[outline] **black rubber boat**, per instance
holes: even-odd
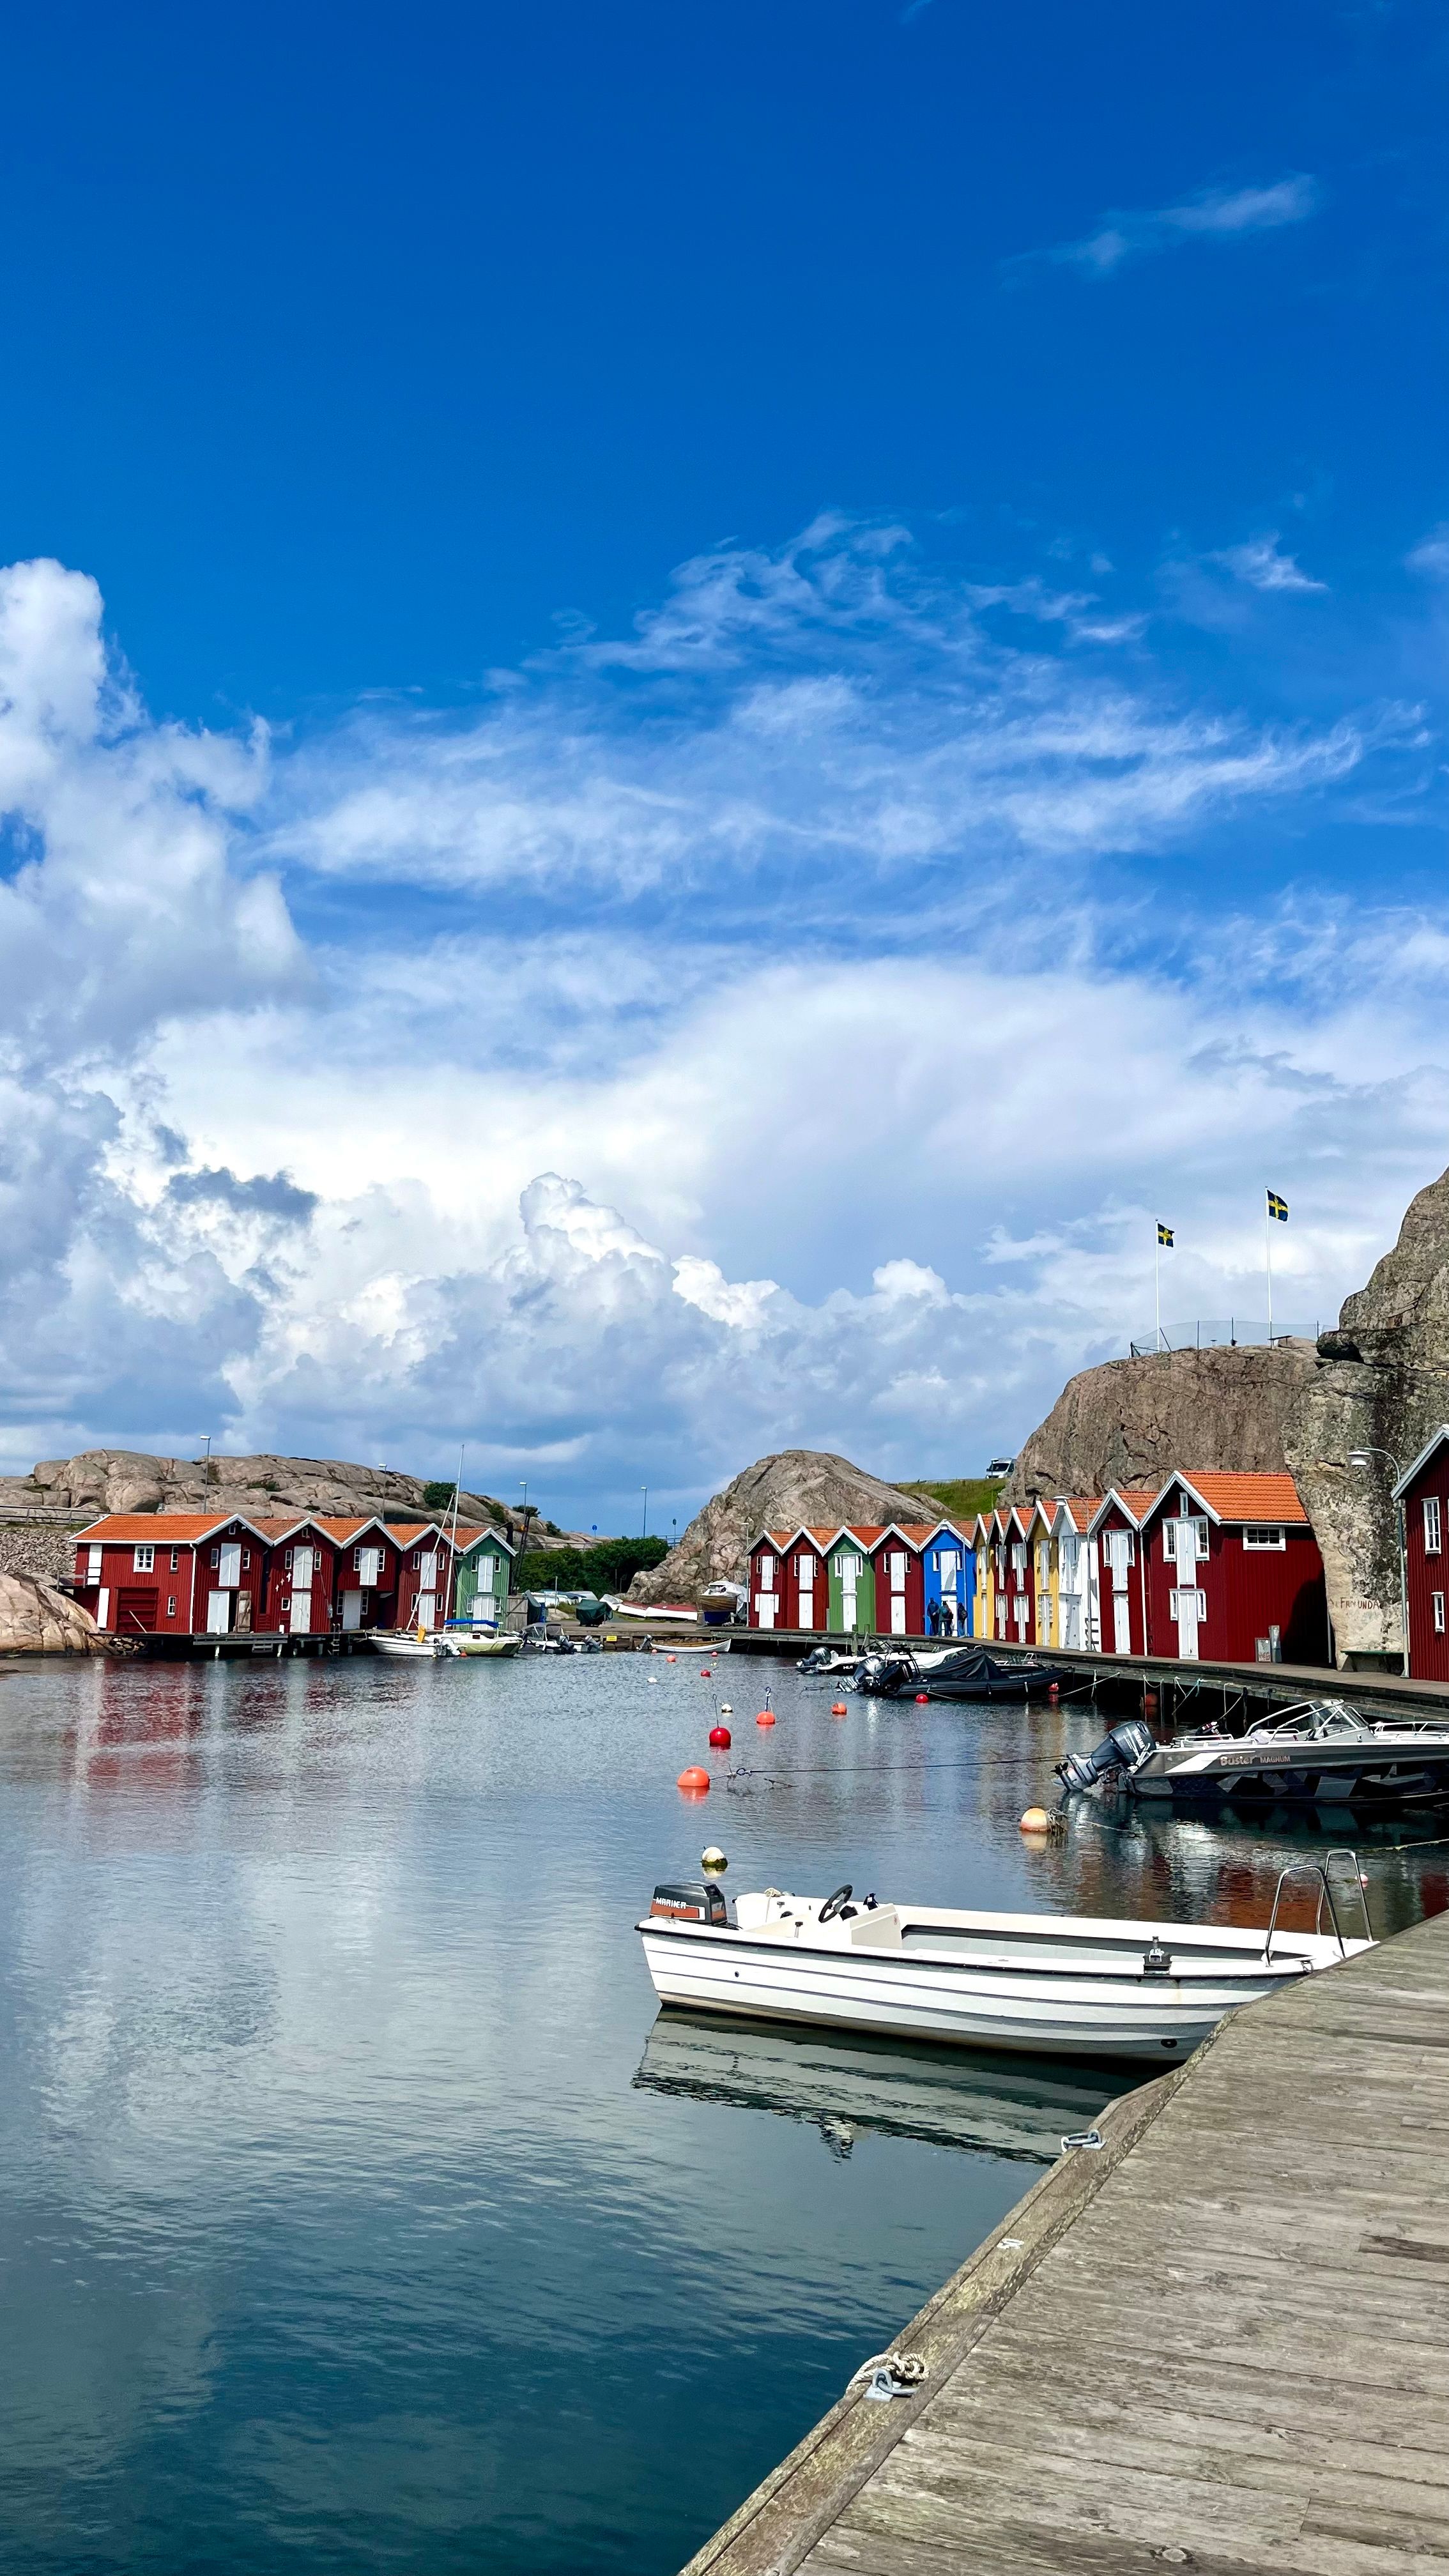
[[[852,1687],[874,1698],[914,1698],[923,1693],[932,1700],[1024,1701],[1040,1697],[1079,1678],[1068,1670],[1031,1655],[1013,1661],[997,1658],[980,1646],[968,1645],[957,1652],[919,1657],[889,1650],[862,1662]]]

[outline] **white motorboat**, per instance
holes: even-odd
[[[1185,2057],[1228,2012],[1373,1945],[1333,1933],[1286,1932],[1277,1927],[1278,1898],[1267,1931],[1237,1927],[970,1911],[852,1901],[848,1884],[821,1901],[773,1889],[741,1894],[730,1908],[717,1881],[660,1886],[638,1928],[656,1992],[662,2002],[707,2011],[1028,2052],[1170,2062]],[[1333,1915],[1326,1864],[1317,1871]]]
[[[680,1623],[699,1624],[699,1611],[690,1605],[640,1602],[621,1598],[611,1604],[609,1616],[627,1619],[636,1619],[651,1625],[661,1623]]]
[[[445,1631],[445,1650],[449,1655],[467,1657],[514,1657],[521,1651],[523,1640],[522,1633],[463,1629]]]
[[[443,1638],[436,1633],[412,1631],[371,1631],[370,1636],[374,1651],[389,1658],[438,1661],[447,1658],[450,1650]]]

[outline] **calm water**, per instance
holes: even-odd
[[[767,2041],[760,2056],[671,2021],[648,2046],[654,2002],[630,1926],[657,1877],[695,1870],[704,1840],[726,1846],[730,1888],[773,1881],[820,1893],[842,1880],[927,1901],[1262,1920],[1282,1859],[1345,1833],[1122,1821],[1083,1802],[1065,1841],[1024,1847],[1015,1821],[1063,1751],[1102,1732],[1091,1716],[884,1706],[830,1719],[831,1687],[743,1657],[701,1681],[698,1653],[417,1669],[378,1664],[0,1669],[0,2289],[0,2561],[10,2576],[274,2571],[672,2571],[1031,2183],[1030,2143],[1111,2087],[1091,2077],[989,2080],[941,2061]],[[1393,1850],[1436,1831],[1421,1819],[1380,1840],[1368,1864],[1379,1930],[1449,1902],[1444,1850]],[[735,1758],[771,1774],[688,1805],[673,1786],[722,1696],[735,1702]],[[781,1720],[769,1735],[750,1722],[768,1676]]]

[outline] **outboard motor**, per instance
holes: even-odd
[[[1155,1748],[1156,1739],[1144,1719],[1132,1718],[1115,1727],[1091,1753],[1084,1756],[1071,1755],[1056,1766],[1056,1773],[1067,1789],[1084,1791],[1093,1788],[1115,1771],[1133,1772]]]
[[[918,1669],[912,1657],[900,1651],[886,1651],[863,1659],[851,1685],[859,1693],[875,1697],[895,1697],[919,1678]]]

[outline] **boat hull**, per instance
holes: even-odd
[[[1095,2056],[1163,2065],[1183,2059],[1231,2011],[1297,1980],[1306,1970],[1299,1959],[1265,1967],[1260,1974],[1198,1972],[1121,1981],[1112,1993],[1093,1974],[1044,1973],[965,1958],[929,1958],[902,1952],[784,1946],[727,1929],[667,1927],[649,1918],[639,1926],[654,1988],[660,2001],[696,2012],[805,2023],[834,2029],[1052,2056]]]
[[[1281,1802],[1381,1809],[1449,1804],[1449,1746],[1430,1756],[1406,1747],[1396,1753],[1370,1746],[1330,1750],[1311,1744],[1255,1752],[1240,1745],[1229,1750],[1175,1761],[1168,1747],[1131,1775],[1127,1785],[1135,1798],[1180,1804]]]

